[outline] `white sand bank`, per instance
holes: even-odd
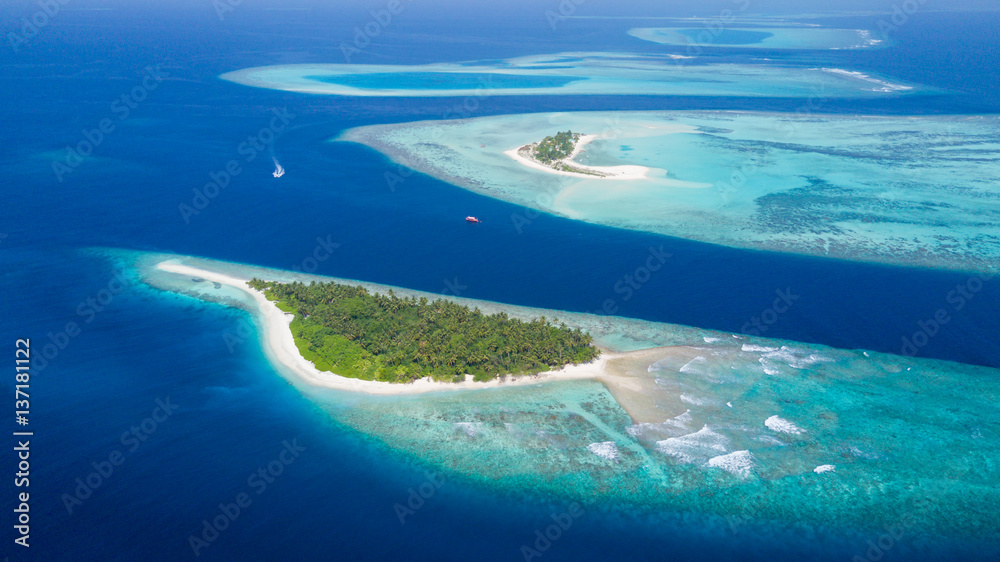
[[[367,381],[339,376],[331,372],[319,371],[313,363],[303,358],[295,344],[289,325],[293,317],[279,309],[260,292],[247,286],[247,280],[207,270],[184,265],[169,260],[156,265],[159,270],[203,279],[239,289],[252,296],[256,304],[265,329],[264,340],[265,348],[273,359],[312,385],[350,391],[387,395],[410,394],[452,390],[467,390],[527,385],[557,381],[591,379],[601,380],[608,374],[605,367],[608,361],[620,355],[605,352],[596,360],[586,364],[566,366],[562,369],[532,376],[507,377],[486,382],[473,382],[469,376],[467,382],[453,383],[439,382],[426,378],[407,384]]]
[[[646,179],[651,169],[647,167],[634,165],[608,166],[589,166],[575,162],[574,158],[590,143],[598,138],[596,135],[584,135],[577,142],[572,153],[565,158],[556,162],[579,169],[600,174],[600,176],[581,173],[558,170],[523,156],[518,152],[524,147],[520,147],[505,151],[504,154],[510,157],[520,164],[530,168],[554,174],[587,179],[639,180]]]

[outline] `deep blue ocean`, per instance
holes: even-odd
[[[5,36],[39,8],[28,2],[1,10],[4,33],[0,79],[0,288],[0,337],[9,353],[4,388],[13,389],[13,341],[21,337],[43,344],[81,316],[77,307],[111,282],[116,264],[86,248],[100,247],[177,253],[286,269],[298,267],[322,238],[341,244],[316,273],[508,303],[574,311],[596,311],[653,246],[674,254],[667,268],[620,305],[623,316],[737,332],[771,305],[778,290],[801,297],[763,336],[895,353],[971,274],[876,265],[727,248],[541,216],[518,232],[509,217],[524,210],[415,173],[390,190],[383,175],[399,169],[379,154],[359,145],[327,142],[349,126],[453,117],[462,99],[330,98],[250,88],[217,79],[222,72],[270,64],[345,62],[340,46],[373,17],[364,9],[267,10],[244,1],[220,19],[209,1],[176,7],[103,4],[108,10],[64,9],[14,52]],[[546,498],[526,498],[451,480],[402,526],[392,508],[426,480],[421,464],[333,422],[325,411],[273,372],[256,342],[229,351],[221,335],[245,319],[245,313],[129,283],[31,382],[31,549],[13,546],[14,454],[1,455],[4,554],[12,560],[177,560],[194,558],[187,537],[248,487],[248,475],[278,458],[287,440],[306,448],[198,558],[214,560],[522,560],[519,548],[566,505]],[[941,94],[876,101],[827,100],[823,112],[855,114],[967,114],[1000,112],[1000,13],[916,13],[893,34],[893,48],[867,51],[781,52],[730,49],[707,53],[721,62],[764,56],[800,66],[833,65],[938,88]],[[493,59],[572,51],[671,52],[625,35],[635,20],[569,19],[553,31],[543,13],[548,8],[409,7],[351,62],[401,64]],[[809,542],[739,535],[726,545],[608,509],[583,516],[541,560],[845,559],[865,549],[864,543],[836,552],[810,550]],[[795,111],[805,100],[620,96],[498,97],[481,98],[467,117],[523,112],[624,109],[732,109]],[[918,352],[923,356],[1000,368],[1000,281],[993,279]],[[295,116],[271,147],[290,174],[274,183],[268,154],[261,154],[198,214],[185,223],[178,208],[234,157],[242,140],[267,126],[274,109]],[[89,158],[58,179],[51,165],[106,117],[115,123]],[[70,515],[62,499],[116,450],[126,453],[121,464]],[[168,77],[121,120],[112,103],[141,82],[149,67],[159,67]],[[120,435],[139,425],[166,399],[178,407],[130,452]],[[818,22],[871,26],[878,16],[827,19]],[[462,219],[472,213],[485,222],[470,230]],[[12,415],[12,389],[2,409]]]

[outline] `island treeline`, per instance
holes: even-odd
[[[300,353],[319,369],[354,378],[405,383],[428,376],[445,381],[463,380],[468,373],[478,381],[490,380],[501,374],[534,374],[570,364],[589,362],[599,355],[589,335],[564,325],[556,326],[543,318],[525,322],[500,313],[492,315],[442,299],[402,298],[391,292],[385,295],[369,293],[364,287],[332,283],[283,283],[263,281],[255,278],[248,283],[253,288],[261,291],[281,309],[295,315],[291,329]]]
[[[569,131],[565,131],[546,137],[539,142],[523,146],[518,149],[519,155],[555,170],[599,177],[607,177],[604,173],[569,164],[569,159],[583,135]]]
[[[576,143],[582,135],[579,133],[574,133],[570,130],[563,132],[559,132],[553,136],[547,136],[534,147],[533,157],[540,162],[546,164],[550,164],[557,160],[561,160],[568,157],[573,151]]]

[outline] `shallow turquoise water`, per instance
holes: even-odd
[[[672,27],[646,27],[629,29],[628,33],[636,38],[663,45],[688,47],[697,54],[701,48],[810,49],[821,50],[860,49],[888,46],[885,37],[876,38],[871,31],[864,29],[835,29],[805,26],[801,24],[770,27],[774,22],[762,22],[759,27],[743,27],[708,25],[698,28]]]
[[[650,95],[780,97],[885,98],[918,91],[915,87],[875,78],[861,80],[847,73],[832,73],[820,68],[724,63],[711,59],[686,56],[605,52],[521,56],[509,59],[405,65],[341,64],[300,64],[265,66],[235,70],[222,74],[223,79],[253,87],[326,95],[433,97],[442,96],[539,95]]]
[[[720,43],[736,45],[744,45],[760,43],[769,37],[773,37],[773,33],[759,31],[732,29],[724,29],[716,35],[716,40]],[[692,40],[697,40],[701,34],[705,33],[705,29],[679,29],[677,32]]]
[[[426,121],[410,124],[379,125],[349,130],[339,138],[364,143],[407,166],[483,194],[579,220],[743,248],[764,249],[901,265],[917,265],[968,271],[996,272],[1000,257],[1000,197],[995,185],[1000,173],[1000,146],[996,141],[1000,123],[995,116],[913,117],[851,117],[804,113],[796,115],[738,112],[567,112],[486,117],[461,121]],[[642,179],[568,177],[526,167],[504,153],[566,129],[597,137],[575,160],[591,166],[643,166],[650,169]]]
[[[645,323],[645,346],[672,344],[630,370],[655,382],[650,392],[659,420],[635,423],[601,383],[586,381],[408,396],[372,396],[312,387],[286,372],[287,379],[337,421],[415,459],[468,481],[510,493],[535,495],[669,517],[679,513],[695,514],[716,533],[804,533],[815,540],[836,528],[837,539],[864,540],[904,521],[911,548],[961,539],[994,544],[999,539],[993,526],[1000,503],[1000,415],[1000,373],[993,369],[783,341],[696,331],[687,328]],[[163,256],[144,255],[137,262],[144,276],[159,285],[232,306],[248,307],[246,299],[202,279],[152,272],[147,268]],[[523,309],[493,303],[494,308],[518,314],[545,314],[588,329],[600,324],[609,333],[637,333],[635,321],[611,317],[568,316],[555,311]],[[183,262],[228,272],[288,278],[296,274],[187,258]]]
[[[577,80],[586,80],[584,77],[505,74],[491,73],[402,72],[404,73],[383,73],[349,74],[322,76],[305,76],[306,79],[364,89],[465,89],[486,86],[493,88],[547,88],[560,87]]]
[[[517,490],[585,498],[593,502],[622,502],[647,509],[683,509],[812,528],[827,526],[865,530],[893,524],[906,513],[922,535],[951,537],[970,536],[990,527],[1000,501],[999,435],[996,426],[998,390],[994,371],[930,362],[915,362],[779,343],[744,352],[739,346],[694,346],[654,366],[651,373],[661,390],[663,423],[633,424],[599,383],[548,384],[534,388],[433,395],[399,399],[360,398],[351,409],[337,411],[339,420],[442,467]]]

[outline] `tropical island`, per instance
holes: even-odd
[[[598,138],[596,135],[587,135],[567,130],[544,138],[538,142],[525,145],[505,151],[504,154],[525,167],[553,174],[576,177],[583,179],[632,180],[646,179],[651,169],[646,167],[634,165],[604,166],[591,166],[578,163],[574,161],[587,145]]]
[[[594,138],[567,130],[545,138],[539,142],[530,144],[520,147],[517,151],[518,155],[530,161],[557,171],[601,177],[606,177],[606,174],[588,167],[575,164],[572,160],[584,146]]]
[[[543,317],[527,322],[511,318],[503,313],[487,315],[478,310],[442,299],[402,298],[390,292],[386,294],[371,293],[362,287],[335,283],[277,283],[254,278],[246,284],[261,292],[281,310],[295,316],[289,327],[300,354],[322,371],[332,371],[343,377],[398,383],[409,383],[426,377],[445,382],[462,382],[468,374],[477,382],[489,381],[503,374],[532,375],[573,364],[589,363],[600,355],[590,336],[578,329],[554,325]]]

